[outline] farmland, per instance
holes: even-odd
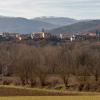
[[[20,96],[22,97],[17,96],[19,97],[14,96],[16,97],[0,97],[0,100],[52,100],[50,99],[55,100],[99,100],[100,96],[65,96],[61,97],[61,96],[56,97],[58,96],[52,96],[54,97],[49,96],[43,97],[45,96],[40,97],[42,96],[34,97],[25,96],[27,97]]]

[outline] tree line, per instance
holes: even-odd
[[[71,75],[75,76],[79,81],[78,91],[79,90],[81,91],[84,87],[85,86],[88,91],[90,87],[90,84],[94,84],[88,82],[90,76],[93,76],[94,78],[93,82],[97,84],[99,84],[100,66],[100,49],[99,47],[95,45],[91,45],[87,43],[70,43],[56,46],[50,45],[42,46],[38,46],[23,44],[1,43],[0,46],[0,74],[2,74],[4,76],[10,76],[14,75],[20,78],[21,84],[22,85],[31,85],[29,86],[34,87],[37,85],[36,80],[38,79],[40,83],[40,87],[44,87],[48,85],[47,81],[46,81],[48,76],[52,75],[54,76],[58,75],[61,78],[66,89],[69,88],[69,79]],[[56,82],[53,84],[55,85],[58,83]]]

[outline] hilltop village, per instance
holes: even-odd
[[[59,40],[59,42],[64,42],[68,41],[72,42],[77,41],[87,41],[85,40],[94,41],[99,41],[100,39],[100,32],[96,31],[98,32],[90,32],[76,33],[67,33],[69,32],[58,34],[60,35],[55,35],[51,33],[42,31],[40,32],[35,32],[28,34],[15,33],[3,32],[0,33],[0,42],[7,41],[14,41],[12,42],[17,41],[21,41],[19,42],[24,41],[31,40],[36,41],[34,40],[38,41],[43,40],[50,40],[51,41],[56,40],[54,41]]]

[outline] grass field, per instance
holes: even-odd
[[[34,89],[30,88],[21,87],[9,86],[0,86],[0,100],[100,100],[100,93],[95,93],[91,92],[93,93],[87,92],[74,92],[62,91],[50,90],[42,89],[32,88]]]
[[[35,97],[31,96],[20,96],[22,97],[18,96],[14,96],[16,97],[0,97],[0,100],[100,100],[100,96],[41,96],[43,97],[40,96],[36,96],[38,97],[34,96]]]
[[[100,93],[94,92],[83,92],[71,91],[57,90],[50,90],[46,89],[42,88],[44,89],[36,88],[30,88],[19,86],[14,86],[0,85],[0,96],[93,96],[93,95],[95,96],[99,96],[100,94]]]

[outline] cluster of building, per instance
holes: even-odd
[[[13,33],[3,32],[1,33],[0,34],[0,40],[22,40],[21,34],[17,33]]]
[[[35,39],[49,39],[55,36],[47,32],[34,32],[30,34],[25,34],[15,33],[11,33],[3,32],[5,33],[0,33],[0,40],[18,40],[18,41],[30,39],[34,40]],[[98,39],[99,38],[100,40],[100,32],[85,32],[81,33],[63,33],[58,36],[55,37],[61,40],[68,40],[72,41],[77,40],[81,40],[94,39]]]
[[[58,36],[55,36],[57,38],[61,40],[68,40],[72,41],[79,40],[85,40],[94,39],[98,39],[99,38],[100,40],[100,32],[84,32],[82,33],[63,33]],[[46,32],[33,32],[35,33],[31,33],[31,39],[48,39],[52,37],[54,37],[54,35],[51,34]]]
[[[35,39],[48,39],[52,37],[53,36],[49,33],[45,32],[36,32],[29,34],[25,34],[15,33],[1,32],[0,34],[0,38],[1,42],[3,40],[9,40],[7,41],[13,40],[17,40],[21,41],[22,40]]]
[[[83,40],[96,39],[100,39],[100,32],[85,32],[81,33],[66,33],[60,34],[60,39],[64,40],[68,40],[72,41],[77,40]]]

